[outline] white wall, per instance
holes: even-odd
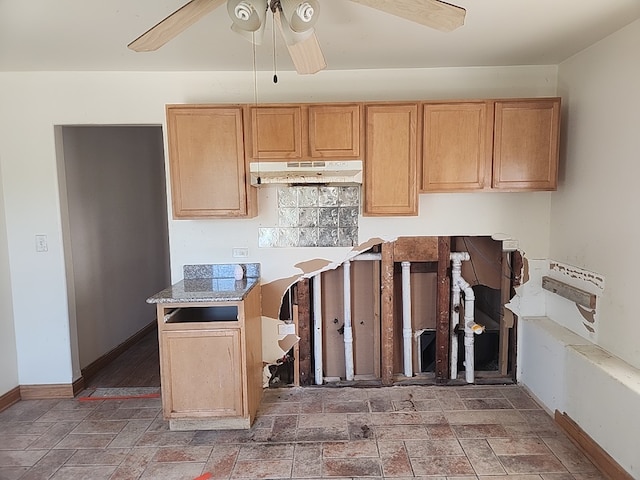
[[[597,306],[597,344],[640,369],[640,345],[631,333],[638,327],[638,314],[632,303],[637,296],[637,278],[640,267],[639,257],[632,253],[626,258],[621,258],[621,253],[631,252],[640,242],[640,224],[637,220],[640,192],[638,188],[640,140],[638,129],[640,122],[640,67],[636,50],[640,42],[640,20],[559,65],[559,89],[565,103],[567,123],[566,142],[566,164],[558,192],[552,196],[551,223],[551,259],[586,269],[604,276],[607,284]]]
[[[11,293],[11,287],[9,271],[9,264],[6,225],[4,211],[4,196],[0,195],[0,366],[0,395],[5,393],[18,386],[18,372],[17,357]],[[0,168],[0,181],[2,177],[2,172]],[[0,183],[0,193],[2,188]]]
[[[545,291],[546,319],[527,319],[522,323],[520,343],[520,379],[551,410],[558,409],[571,417],[634,478],[640,478],[640,430],[637,420],[640,407],[640,346],[634,334],[638,327],[637,302],[637,278],[640,265],[634,247],[640,244],[640,224],[637,210],[640,200],[637,179],[640,174],[638,126],[640,122],[640,66],[636,49],[640,43],[640,21],[637,21],[559,65],[559,94],[563,99],[564,136],[560,187],[551,197],[550,264],[561,262],[565,280],[598,295],[595,312],[586,309],[586,316],[580,313],[575,304]],[[558,276],[557,272],[547,266],[548,274]]]
[[[0,73],[0,155],[4,178],[4,189],[20,380],[20,384],[69,383],[77,366],[77,357],[71,354],[67,305],[54,139],[54,124],[159,124],[164,122],[164,106],[168,103],[250,103],[255,101],[252,73],[172,72],[160,73],[42,72],[38,73]],[[304,77],[282,73],[278,85],[271,84],[269,72],[259,74],[258,102],[290,101],[295,102],[552,96],[556,94],[556,66],[530,67],[326,72]],[[363,218],[360,224],[360,241],[375,236],[389,239],[402,234],[481,234],[506,233],[518,239],[526,254],[533,258],[547,258],[548,252],[550,193],[480,193],[471,195],[422,195],[420,203],[421,212],[418,218]],[[250,220],[169,221],[171,265],[174,280],[180,279],[183,263],[230,262],[232,246],[248,246],[250,251],[249,261],[261,262],[264,282],[301,273],[294,263],[319,257],[338,262],[348,253],[345,249],[271,249],[263,252],[257,248],[257,227],[275,225],[274,188],[260,190],[259,217]],[[34,253],[34,235],[39,232],[49,235],[49,252],[43,255]]]

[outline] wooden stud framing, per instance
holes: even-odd
[[[394,268],[393,247],[393,243],[384,242],[382,246],[381,277],[381,295],[382,299],[381,312],[381,373],[382,383],[390,386],[393,382],[393,353],[394,335],[393,312],[393,295],[394,283],[393,272]]]
[[[410,261],[411,262],[433,262],[438,261],[438,237],[399,237],[394,243],[394,262]]]
[[[587,308],[594,309],[596,308],[596,295],[590,293],[560,281],[547,276],[543,276],[542,281],[542,288]]]
[[[311,320],[310,279],[301,279],[296,286],[297,295],[296,296],[298,325],[297,331],[300,338],[298,352],[299,376],[298,381],[301,386],[307,386],[311,384],[312,375],[311,364]]]
[[[523,255],[518,251],[513,251],[511,257],[511,274],[512,278],[511,283],[513,288],[516,288],[526,281],[528,274],[525,270]],[[513,313],[513,324],[509,347],[511,361],[514,366],[517,365],[517,348],[518,326],[518,316]],[[516,374],[516,369],[515,366],[512,370],[512,377],[514,381],[517,381]]]
[[[381,378],[381,300],[380,296],[381,288],[381,278],[380,274],[381,270],[381,262],[375,261],[374,260],[373,265],[374,292],[373,297],[374,306],[373,304],[374,321],[373,332],[374,342],[374,374],[376,378]]]
[[[498,371],[502,375],[506,375],[508,370],[509,338],[510,329],[513,327],[513,313],[503,306],[510,301],[511,295],[511,287],[510,252],[502,252],[502,259],[501,294],[501,312],[500,317],[499,340]]]
[[[437,306],[436,347],[436,365],[435,370],[437,383],[444,383],[448,381],[449,373],[450,303],[450,279],[448,273],[450,262],[450,237],[444,237],[440,236],[438,239]]]

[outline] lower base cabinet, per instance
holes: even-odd
[[[260,287],[256,285],[242,302],[231,302],[176,304],[158,304],[162,400],[164,418],[169,420],[171,430],[249,428],[254,420],[262,395],[262,373]]]

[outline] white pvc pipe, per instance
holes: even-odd
[[[362,253],[350,259],[350,261],[377,261],[381,260],[382,256],[381,253]]]
[[[474,308],[475,298],[472,287],[464,279],[461,275],[461,269],[462,261],[468,261],[470,258],[468,252],[455,252],[450,254],[450,258],[452,262],[452,320],[451,343],[452,347],[451,356],[451,379],[457,379],[457,357],[458,343],[457,334],[454,329],[459,323],[460,291],[464,292],[465,306],[464,319],[465,371],[465,379],[467,383],[474,383],[474,334],[480,334],[484,331],[484,327],[476,323],[474,319]]]
[[[351,382],[354,378],[353,341],[351,311],[351,287],[350,264],[348,260],[343,263],[344,283],[343,281],[344,304],[344,340],[345,362],[346,380]]]
[[[456,279],[460,275],[461,261],[453,261],[452,272],[452,289],[451,312],[450,340],[450,378],[454,380],[457,379],[458,372],[457,368],[458,362],[458,341],[457,328],[459,324],[460,291],[460,289]]]
[[[402,272],[402,298],[403,314],[402,318],[403,322],[403,345],[404,375],[407,377],[413,377],[412,361],[413,357],[412,352],[412,329],[411,306],[410,270],[410,262],[406,261],[401,262]]]
[[[323,385],[323,356],[322,333],[322,316],[321,293],[321,274],[319,273],[313,277],[313,306],[314,328],[314,372],[315,384],[319,385]]]
[[[472,288],[460,277],[461,281],[467,285],[465,286],[461,285],[464,291],[465,301],[464,328],[465,362],[465,378],[467,383],[474,383],[474,331],[472,328],[475,324],[474,319],[474,305],[475,297]],[[475,332],[478,334],[482,333],[483,329]]]

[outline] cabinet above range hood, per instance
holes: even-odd
[[[268,162],[250,162],[250,171],[251,185],[257,186],[268,184],[329,184],[356,185],[362,183],[362,160],[334,160],[332,161]]]

